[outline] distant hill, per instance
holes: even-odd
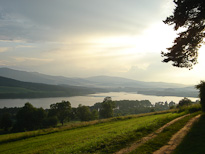
[[[103,76],[98,76],[86,78],[71,78],[60,76],[55,76],[47,75],[35,72],[29,72],[16,70],[8,68],[0,68],[0,76],[15,79],[21,81],[28,82],[41,83],[57,85],[62,84],[77,86],[98,87],[109,87],[116,88],[120,87],[125,88],[123,87],[142,88],[182,88],[186,87],[186,85],[173,83],[153,82],[146,82],[128,79],[126,78],[117,77]]]
[[[0,76],[0,98],[31,98],[50,97],[73,96],[90,94],[98,92],[106,92],[102,89],[98,88],[92,88],[75,86],[61,85],[51,85],[39,83],[24,82],[16,80],[3,77]]]
[[[122,87],[127,87],[144,88],[182,88],[186,87],[186,85],[173,83],[155,82],[146,82],[134,80],[120,77],[101,76],[100,76],[96,76],[94,77],[90,77],[85,79],[88,81],[96,83],[94,84],[98,86],[99,86]]]
[[[47,91],[45,95],[47,97],[75,95],[94,93],[101,92],[131,92],[149,95],[164,96],[170,96],[193,97],[198,97],[198,92],[193,86],[189,86],[181,84],[172,83],[158,82],[146,82],[129,79],[120,77],[102,76],[98,76],[86,78],[71,78],[60,76],[55,76],[47,75],[35,72],[29,72],[16,70],[8,68],[0,68],[0,76],[16,80],[20,80],[17,82],[24,82],[23,86],[27,85],[26,89],[33,90],[34,87],[38,87],[36,91],[40,91],[44,90]],[[41,98],[45,96],[41,93],[40,95],[36,95],[35,97],[40,96]],[[55,92],[48,94],[47,90]],[[32,85],[28,87],[31,83],[24,83],[26,82],[32,82]],[[3,86],[8,86],[11,83],[7,82],[5,83],[9,84]],[[47,87],[47,89],[41,89]],[[31,97],[34,97],[33,93]],[[35,85],[34,83],[39,83]]]
[[[86,82],[85,81],[81,81],[84,79],[70,78],[59,76],[55,76],[47,75],[36,72],[31,72],[16,70],[8,68],[0,68],[0,76],[9,78],[14,79],[21,81],[28,82],[38,83],[42,83],[56,85],[63,84],[72,85],[76,85],[81,86],[86,84]]]
[[[152,89],[138,90],[138,93],[141,94],[148,95],[163,96],[172,96],[187,97],[196,97],[197,99],[199,92],[197,90],[192,87],[187,87],[183,88],[174,88],[158,89]]]

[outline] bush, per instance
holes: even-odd
[[[196,112],[201,111],[201,105],[199,104],[191,104],[193,105],[185,106],[180,106],[178,112],[180,113],[181,112],[192,113]]]
[[[185,97],[186,98],[184,98],[178,102],[180,103],[177,105],[177,108],[179,108],[184,106],[188,106],[192,104],[192,101],[189,99]]]
[[[201,105],[199,104],[196,104],[192,105],[189,107],[188,108],[189,113],[193,113],[199,111],[201,111]]]

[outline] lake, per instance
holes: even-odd
[[[148,100],[153,104],[157,102],[163,102],[167,101],[168,103],[171,101],[175,101],[173,102],[177,103],[184,97],[166,96],[155,96],[139,94],[135,93],[119,92],[111,92],[109,93],[102,93],[92,94],[84,96],[63,97],[45,98],[25,99],[0,99],[0,108],[7,107],[23,107],[26,102],[30,102],[34,107],[42,107],[45,109],[50,107],[50,104],[60,102],[63,100],[68,101],[70,102],[72,107],[76,107],[80,104],[88,106],[92,106],[93,105],[97,102],[102,102],[104,98],[108,96],[113,98],[111,99],[114,100]],[[193,101],[195,101],[200,98],[188,98],[191,99]]]

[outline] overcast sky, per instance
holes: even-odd
[[[28,71],[35,71],[46,74],[55,75],[60,75],[70,77],[85,77],[102,75],[117,76],[144,81],[152,81],[171,82],[189,84],[198,84],[201,80],[205,79],[205,62],[203,59],[205,53],[199,52],[199,63],[191,70],[173,67],[170,63],[162,63],[161,51],[166,51],[166,48],[171,46],[176,34],[171,26],[165,25],[162,21],[168,16],[172,14],[174,6],[172,0],[91,0],[0,0],[0,67],[6,67]],[[205,50],[203,46],[200,51]]]

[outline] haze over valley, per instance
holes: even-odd
[[[95,93],[110,92],[127,92],[143,94],[149,95],[164,96],[169,96],[192,97],[197,97],[198,94],[196,89],[192,86],[188,85],[172,83],[156,82],[145,82],[123,78],[118,77],[104,76],[98,76],[86,78],[71,78],[60,76],[54,76],[42,74],[35,72],[29,72],[16,70],[8,68],[0,68],[0,85],[2,88],[0,98],[33,98],[50,97],[73,96],[77,96],[91,94]],[[5,88],[8,91],[4,91]]]

